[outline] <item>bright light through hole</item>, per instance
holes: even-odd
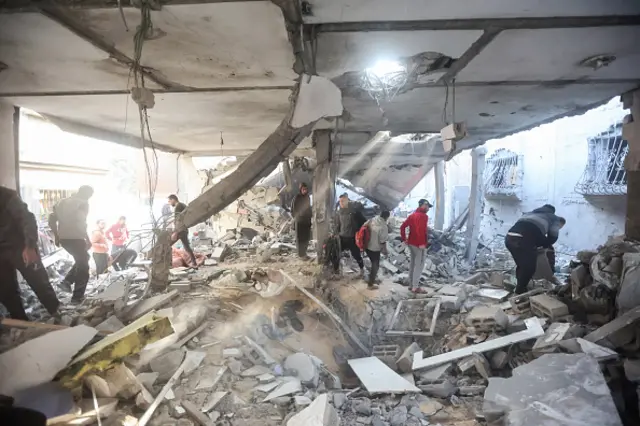
[[[381,60],[376,63],[373,67],[367,68],[366,71],[371,73],[377,76],[384,76],[389,74],[396,73],[404,71],[404,67],[398,62],[394,61]]]

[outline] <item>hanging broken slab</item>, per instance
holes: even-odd
[[[420,392],[420,390],[390,368],[376,357],[369,357],[365,358],[353,359],[348,361],[349,365],[368,391],[373,394],[376,393],[397,393]]]

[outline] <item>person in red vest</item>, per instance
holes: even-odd
[[[112,225],[105,233],[106,237],[112,244],[111,255],[112,259],[116,259],[117,255],[124,251],[130,235],[128,229],[126,225],[126,216],[121,216],[116,224]]]
[[[402,241],[408,245],[410,252],[410,286],[413,291],[417,291],[419,285],[419,281],[425,265],[427,252],[428,238],[428,219],[427,212],[432,205],[425,199],[420,199],[418,203],[418,207],[414,213],[410,214],[400,227]],[[406,230],[408,226],[409,232],[408,237]]]

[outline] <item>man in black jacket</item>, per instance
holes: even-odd
[[[505,241],[506,248],[510,251],[516,264],[516,271],[517,285],[514,293],[519,294],[526,292],[528,284],[536,270],[538,248],[553,249],[553,244],[557,241],[560,229],[565,225],[565,219],[555,215],[555,208],[551,205],[545,205],[523,215],[508,232]]]
[[[177,232],[172,233],[172,241],[177,242],[175,241],[180,240],[183,246],[183,248],[189,255],[191,259],[193,268],[197,268],[197,263],[195,255],[190,245],[189,237],[189,233],[188,229],[183,231]],[[168,198],[168,203],[174,208],[174,212],[176,217],[183,212],[184,212],[187,207],[185,203],[180,202],[178,198],[175,194],[171,194]]]
[[[341,251],[349,250],[352,256],[358,264],[360,269],[360,275],[364,278],[364,264],[360,250],[357,246],[355,236],[359,229],[366,221],[363,212],[364,206],[359,202],[350,200],[347,193],[342,193],[339,198],[339,207],[336,213],[334,225],[334,235],[338,235],[340,238]]]
[[[16,191],[0,186],[0,301],[7,309],[13,319],[28,320],[20,296],[20,291],[16,271],[19,271],[27,283],[34,291],[41,302],[51,315],[56,314],[59,304],[56,294],[50,284],[48,276],[40,258],[38,250],[38,227],[34,215],[29,211],[27,206],[20,198]]]
[[[296,239],[298,254],[301,259],[308,259],[307,252],[308,245],[311,238],[311,232],[312,212],[310,196],[308,192],[308,187],[306,183],[300,183],[299,193],[295,197],[292,203],[291,212],[294,219],[296,234]]]

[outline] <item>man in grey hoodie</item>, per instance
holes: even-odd
[[[351,201],[345,192],[339,198],[339,204],[334,225],[334,233],[340,236],[341,251],[349,250],[352,256],[359,265],[361,275],[364,276],[364,264],[360,250],[356,245],[355,236],[357,232],[366,220],[363,213],[363,206],[361,202]]]
[[[390,216],[390,212],[385,210],[380,215],[375,217],[365,224],[368,225],[370,232],[369,241],[366,250],[367,255],[371,261],[371,268],[368,280],[367,281],[369,289],[377,289],[376,280],[377,274],[379,270],[381,254],[387,254],[387,249],[386,244],[388,237],[388,226],[387,221]]]
[[[560,230],[566,222],[564,218],[555,215],[555,207],[547,204],[523,215],[508,232],[505,238],[505,245],[512,255],[516,264],[516,274],[517,282],[515,293],[520,294],[526,292],[528,284],[535,273],[536,268],[538,248],[552,249],[553,244],[557,241]]]

